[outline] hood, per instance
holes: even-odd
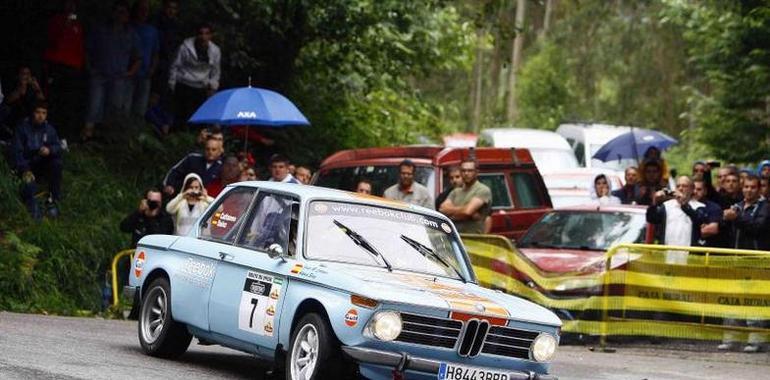
[[[764,167],[769,166],[770,166],[770,160],[765,160],[761,162],[760,163],[757,168],[756,173],[757,176],[761,175],[761,172]]]
[[[531,302],[513,296],[483,288],[477,285],[450,279],[414,273],[395,271],[391,273],[380,268],[334,263],[320,264],[329,275],[328,279],[342,289],[355,289],[355,293],[387,303],[416,305],[414,306],[443,310],[457,314],[460,319],[462,315],[472,315],[512,319],[556,326],[560,325],[559,319],[548,310]],[[304,264],[312,267],[319,264]],[[324,279],[323,283],[330,283]]]
[[[203,181],[200,176],[195,173],[190,173],[186,175],[182,183],[182,188],[183,190],[186,184],[187,184],[189,180],[194,179],[198,180],[199,184],[200,182],[201,187],[203,187]]]
[[[604,251],[557,249],[520,248],[518,250],[537,266],[541,270],[545,272],[556,273],[580,272],[593,273],[599,272],[603,269],[604,257]]]

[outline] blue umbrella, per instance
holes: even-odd
[[[250,87],[242,87],[218,92],[203,103],[189,120],[189,123],[231,125],[257,125],[273,127],[281,127],[293,125],[311,125],[306,118],[293,103],[281,94],[266,89]]]
[[[640,156],[644,154],[649,148],[654,147],[661,151],[679,142],[675,139],[661,132],[645,129],[633,128],[630,132],[619,135],[606,143],[593,155],[593,158],[606,162],[617,159],[632,158],[638,161]]]

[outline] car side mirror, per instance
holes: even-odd
[[[274,243],[268,247],[267,252],[268,256],[271,258],[280,258],[285,261],[284,256],[284,251],[280,244]]]

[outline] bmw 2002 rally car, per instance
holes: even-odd
[[[246,182],[231,185],[210,207],[188,237],[153,235],[142,238],[134,255],[127,292],[140,304],[138,335],[143,351],[152,356],[175,357],[186,351],[193,335],[203,343],[216,343],[272,360],[288,379],[334,379],[363,377],[373,379],[555,379],[547,373],[559,340],[560,321],[553,313],[533,303],[478,286],[464,247],[451,222],[439,212],[374,197],[309,186],[268,182]]]

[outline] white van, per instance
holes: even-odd
[[[478,141],[478,145],[499,148],[525,148],[529,150],[538,169],[541,173],[580,167],[572,149],[566,140],[558,134],[551,131],[533,129],[513,128],[491,128],[482,131]]]
[[[637,166],[636,160],[632,158],[627,158],[619,160],[614,160],[606,162],[591,158],[605,143],[622,134],[630,132],[631,128],[627,126],[617,126],[602,124],[580,123],[572,123],[568,124],[561,124],[555,132],[564,137],[573,150],[576,157],[580,165],[589,168],[598,168],[609,169],[617,172],[621,172],[628,166]]]

